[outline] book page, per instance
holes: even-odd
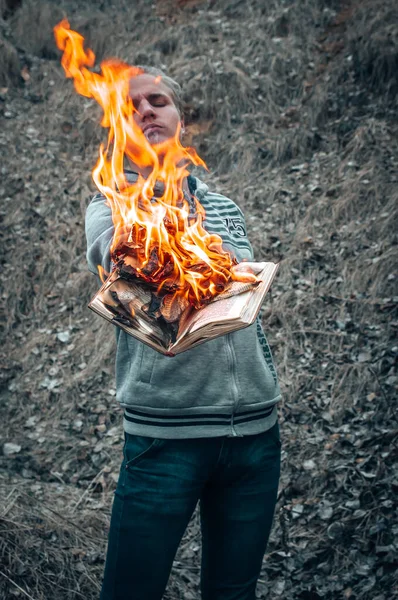
[[[168,349],[156,328],[150,329],[147,324],[140,319],[138,319],[128,322],[114,314],[106,308],[97,297],[90,302],[89,307],[95,312],[113,324],[116,325],[130,335],[138,339],[146,344],[162,353],[167,353]]]
[[[191,332],[185,337],[172,346],[172,351],[176,354],[183,352],[205,342],[220,336],[246,327],[249,324],[242,323],[239,319],[235,319],[222,322],[214,323],[208,325],[193,332]]]
[[[252,292],[246,292],[226,299],[211,303],[209,305],[193,314],[189,321],[188,333],[192,333],[204,326],[210,324],[230,320],[239,317],[242,311],[246,306],[248,300]]]
[[[166,351],[171,341],[170,337],[155,319],[148,316],[142,309],[143,304],[148,300],[148,293],[141,286],[118,277],[114,271],[105,283],[90,302],[89,307],[101,316],[139,340],[162,352]]]
[[[271,262],[268,263],[257,263],[262,269],[258,275],[260,282],[248,291],[232,297],[220,300],[214,301],[202,309],[195,311],[186,318],[184,325],[179,331],[177,339],[177,344],[182,343],[183,337],[188,336],[188,338],[200,329],[204,329],[201,336],[209,335],[209,337],[216,337],[210,332],[217,324],[226,323],[222,333],[218,327],[217,335],[222,335],[223,331],[228,332],[228,323],[231,323],[231,329],[237,329],[237,321],[240,321],[242,327],[253,322],[260,309],[262,303],[275,275],[279,265]]]
[[[226,290],[215,297],[209,305],[198,310],[191,307],[184,312],[180,320],[177,341],[182,339],[188,332],[191,333],[206,324],[221,321],[229,320],[234,317],[239,316],[246,305],[249,295],[245,292],[252,292],[260,283],[245,283],[233,281]],[[213,306],[220,303],[219,307]],[[227,303],[227,299],[231,301]]]
[[[258,285],[259,282],[245,283],[243,282],[233,281],[223,292],[217,295],[213,298],[212,302],[216,302],[233,296],[236,296],[251,290]]]
[[[251,295],[242,314],[242,319],[251,324],[255,319],[260,309],[266,295],[271,285],[280,264],[270,263],[266,263],[264,268],[260,275],[261,282]]]

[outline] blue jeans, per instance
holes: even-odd
[[[201,591],[203,600],[255,600],[255,591],[272,523],[277,494],[280,469],[280,449],[279,430],[277,422],[271,429],[261,434],[242,437],[223,437],[175,440],[157,439],[126,434],[123,462],[113,504],[107,556],[101,600],[161,600],[164,593],[178,546],[199,499],[200,504],[202,539]]]

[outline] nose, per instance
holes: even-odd
[[[145,120],[146,118],[155,116],[155,112],[153,107],[151,103],[146,99],[143,99],[140,104],[139,108],[139,112],[142,120]]]

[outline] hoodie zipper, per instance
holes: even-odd
[[[243,437],[241,434],[237,433],[234,423],[234,417],[236,413],[238,407],[240,403],[240,395],[237,381],[236,372],[236,358],[231,339],[231,334],[226,334],[226,345],[228,357],[230,374],[231,374],[233,395],[234,396],[234,400],[231,417],[231,433],[229,437]]]

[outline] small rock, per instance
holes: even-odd
[[[312,470],[316,469],[316,463],[311,459],[303,461],[303,468],[306,470]]]
[[[71,335],[69,331],[65,331],[57,333],[57,336],[56,336],[59,341],[63,343],[67,343],[70,341]]]
[[[304,505],[302,504],[298,504],[294,505],[291,512],[292,512],[293,519],[294,518],[298,518],[304,511]]]
[[[114,426],[106,432],[106,436],[111,437],[120,437],[121,433],[120,427],[118,426]]]
[[[295,172],[303,170],[307,165],[306,163],[302,163],[304,164],[293,165],[290,167],[290,171],[293,172]]]
[[[286,583],[285,580],[281,579],[278,579],[273,586],[273,591],[277,596],[281,596],[284,592]]]
[[[28,479],[33,479],[34,477],[34,473],[33,471],[29,469],[23,468],[21,474],[23,478]]]
[[[58,387],[62,384],[62,379],[55,379],[57,378],[52,379],[48,377],[45,377],[40,383],[40,387],[45,388],[51,391],[52,390]]]
[[[21,446],[17,444],[10,442],[3,444],[3,454],[6,456],[11,456],[11,455],[19,453],[21,450]]]
[[[370,353],[365,351],[358,354],[357,360],[359,363],[366,362],[370,361],[372,357]]]
[[[31,428],[35,426],[38,418],[37,416],[31,416],[26,420],[25,425],[26,428]]]
[[[324,501],[324,502],[320,503],[320,505],[318,509],[318,513],[319,517],[323,520],[329,520],[333,515],[333,511],[334,513],[332,506],[328,503]]]

